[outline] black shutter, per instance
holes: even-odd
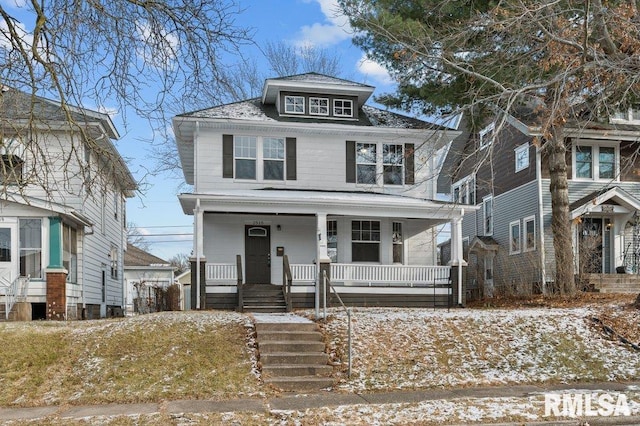
[[[346,183],[356,183],[356,160],[355,156],[356,142],[354,141],[346,141]]]
[[[404,144],[405,154],[405,184],[409,185],[413,185],[415,182],[415,162],[414,158],[415,144]]]
[[[296,144],[296,138],[286,138],[286,180],[297,180],[297,167]]]
[[[234,178],[234,170],[233,139],[233,135],[228,135],[224,134],[223,137],[223,178]]]

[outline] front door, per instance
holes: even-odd
[[[18,252],[17,229],[17,220],[13,219],[3,218],[3,220],[0,224],[0,285],[5,286],[9,286],[18,275]]]
[[[585,273],[611,273],[611,229],[612,223],[609,218],[584,218],[581,226],[579,250],[579,258],[580,272]]]
[[[245,230],[246,284],[266,284],[271,283],[271,265],[270,242],[270,226],[254,226],[246,225]]]

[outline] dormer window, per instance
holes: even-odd
[[[285,96],[285,112],[293,114],[305,114],[305,98],[301,96]]]
[[[316,115],[329,116],[329,99],[327,98],[309,97],[309,115]]]
[[[334,116],[339,117],[353,117],[353,102],[350,100],[339,99],[335,99],[333,103],[334,103]]]

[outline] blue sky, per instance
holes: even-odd
[[[336,0],[237,0],[243,11],[236,19],[235,25],[254,28],[255,34],[254,41],[263,47],[267,42],[283,42],[294,46],[309,45],[328,50],[340,58],[342,62],[341,77],[378,87],[377,93],[390,90],[390,80],[387,73],[379,66],[363,59],[363,53],[351,43],[352,33],[344,16],[337,16]],[[127,161],[135,179],[146,179],[145,191],[127,202],[127,222],[134,223],[149,243],[151,252],[166,260],[179,253],[190,254],[192,249],[192,236],[175,234],[191,234],[193,218],[183,213],[177,198],[178,192],[191,190],[181,185],[182,181],[168,176],[148,177],[148,171],[153,169],[150,158],[151,147],[149,141],[153,136],[153,131],[145,120],[136,120],[134,116],[128,113],[126,127],[122,112],[106,107],[121,135],[115,146]],[[27,0],[0,0],[0,4],[18,19],[24,19],[24,26],[28,32],[33,15],[26,12]],[[258,49],[248,45],[243,52],[243,56],[255,58],[259,65],[266,63]],[[88,108],[97,109],[91,105],[81,105]]]
[[[380,89],[388,90],[389,78],[385,71],[375,64],[363,60],[362,51],[351,44],[352,35],[345,18],[336,16],[337,7],[334,0],[245,0],[240,3],[246,9],[238,18],[237,23],[255,28],[255,39],[258,44],[282,41],[291,45],[309,44],[334,51],[343,61],[343,76],[352,80],[372,85]],[[128,221],[135,223],[144,234],[175,234],[192,232],[193,217],[184,215],[177,199],[177,193],[180,181],[163,176],[151,180],[152,187],[143,195],[128,201]],[[151,252],[161,258],[168,259],[178,253],[190,253],[192,249],[192,236],[167,235],[148,237]],[[141,147],[133,133],[129,133],[118,142],[118,148],[124,157],[131,158],[130,166],[134,172],[144,165],[148,147]],[[246,49],[246,54],[255,56],[260,64],[261,57],[256,49]]]

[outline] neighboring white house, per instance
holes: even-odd
[[[133,245],[129,244],[125,253],[124,258],[125,298],[125,314],[130,315],[137,313],[145,313],[152,312],[157,310],[157,304],[161,302],[159,299],[160,291],[165,290],[171,285],[176,283],[175,273],[175,268],[166,261],[143,250]]]
[[[201,272],[192,276],[192,308],[235,308],[238,304],[236,258],[241,255],[243,282],[247,284],[282,284],[284,270],[283,257],[288,255],[294,282],[292,298],[294,307],[313,306],[319,269],[323,264],[344,299],[352,304],[426,306],[448,295],[448,289],[438,287],[449,282],[451,267],[436,267],[436,233],[440,224],[452,222],[455,236],[464,212],[464,207],[436,201],[437,151],[448,144],[458,133],[424,121],[376,108],[365,103],[375,90],[372,86],[313,73],[265,80],[262,97],[179,115],[172,121],[186,183],[193,185],[193,192],[179,195],[184,213],[195,216],[192,270]],[[462,304],[460,289],[454,284],[455,304]]]
[[[4,87],[0,94],[0,130],[1,134],[0,157],[0,309],[5,309],[5,302],[21,301],[36,319],[65,319],[96,318],[119,314],[123,306],[123,273],[122,262],[126,239],[125,222],[126,198],[132,196],[137,186],[126,165],[112,143],[119,135],[108,115],[75,107],[62,108],[60,103]]]

